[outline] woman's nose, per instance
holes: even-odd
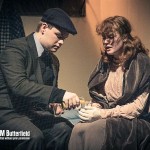
[[[109,44],[110,40],[111,39],[107,38],[103,40],[103,43],[107,44],[108,42]]]

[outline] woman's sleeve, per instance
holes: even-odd
[[[118,104],[115,108],[109,109],[101,109],[100,112],[101,118],[116,117],[122,117],[130,119],[132,119],[139,116],[142,112],[145,107],[145,106],[147,102],[147,100],[150,94],[148,93],[150,92],[144,92],[136,98],[133,102],[129,103],[128,103],[125,105],[119,106]]]

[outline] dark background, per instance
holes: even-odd
[[[85,0],[12,0],[10,1],[14,1],[15,6],[18,11],[19,11],[20,15],[25,15],[27,16],[32,15],[41,16],[46,9],[51,8],[58,7],[62,9],[68,13],[71,17],[84,17],[86,15],[85,10]]]

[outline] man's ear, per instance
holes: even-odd
[[[48,29],[48,24],[46,23],[42,23],[42,28],[46,29],[47,27]]]
[[[41,28],[41,33],[44,34],[46,28],[48,28],[48,27],[47,23],[42,23]]]

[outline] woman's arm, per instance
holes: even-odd
[[[132,119],[139,116],[142,112],[146,104],[148,98],[150,94],[148,92],[144,92],[136,98],[133,102],[129,103],[128,103],[125,105],[119,106],[118,104],[115,108],[109,109],[102,109],[100,110],[100,114],[101,118],[114,117],[120,117],[120,116],[125,118]]]
[[[121,106],[117,105],[115,108],[107,109],[101,109],[97,107],[89,106],[85,107],[85,108],[80,110],[79,112],[79,116],[83,121],[87,121],[94,120],[100,118],[105,119],[103,118],[114,117],[122,117],[130,119],[132,119],[139,116],[142,112],[147,102],[148,96],[149,98],[149,94],[148,92],[144,92],[139,96],[132,102]]]

